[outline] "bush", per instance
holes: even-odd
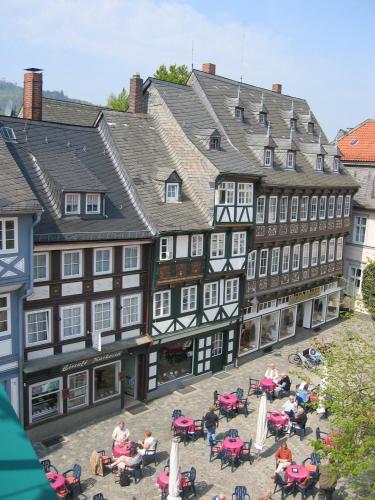
[[[371,261],[366,267],[363,272],[362,285],[362,293],[364,302],[368,310],[373,318],[375,318],[375,261]]]

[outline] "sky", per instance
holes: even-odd
[[[283,83],[283,93],[306,99],[327,135],[333,139],[338,129],[354,126],[367,118],[375,118],[375,39],[374,34],[375,0],[188,0],[184,1],[132,0],[1,0],[0,59],[0,78],[22,84],[24,67],[38,67],[44,69],[44,88],[50,90],[63,90],[69,97],[86,100],[98,104],[105,104],[108,94],[129,88],[129,77],[138,71],[144,79],[152,75],[160,64],[185,64],[199,69],[204,62],[216,63],[216,74],[237,80],[242,76],[244,82],[270,89],[273,83]]]

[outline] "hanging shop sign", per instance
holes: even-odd
[[[122,353],[122,350],[117,352],[104,354],[96,356],[92,358],[82,360],[75,362],[69,363],[61,367],[61,372],[64,372],[92,365],[97,363],[106,361],[114,359],[120,357]]]

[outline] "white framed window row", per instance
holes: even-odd
[[[328,262],[333,262],[335,259],[335,238],[331,238],[329,241],[328,250]]]
[[[75,338],[84,336],[85,332],[85,306],[83,303],[71,305],[60,306],[59,314],[60,328],[60,340],[63,341]]]
[[[140,267],[141,259],[141,245],[133,245],[131,246],[123,246],[123,271],[132,271],[139,270],[141,266]]]
[[[81,199],[80,193],[65,193],[65,214],[69,215],[73,215],[80,214],[81,210],[80,205],[80,197]]]
[[[160,246],[159,257],[161,261],[169,260],[173,259],[173,236],[166,236],[160,238]]]
[[[251,183],[238,183],[237,186],[237,205],[242,206],[254,205],[253,204],[253,184]]]
[[[211,258],[220,258],[224,257],[225,253],[225,233],[213,233],[215,234],[211,234],[210,257]]]
[[[218,189],[218,205],[234,205],[235,186],[235,182],[223,182],[219,184]]]
[[[163,290],[165,291],[155,292],[153,298],[153,306],[154,318],[157,319],[170,316],[171,312],[171,290]]]
[[[94,266],[93,275],[101,275],[108,274],[112,273],[112,254],[113,252],[112,248],[94,248]]]
[[[209,283],[205,283],[204,286],[204,308],[206,308],[213,307],[218,305],[219,282],[213,282]]]
[[[18,251],[18,222],[17,218],[0,218],[0,254],[14,253]]]
[[[191,257],[195,257],[202,256],[203,254],[204,237],[203,234],[193,234],[191,237],[191,246],[190,253]]]
[[[69,251],[64,251],[61,253],[62,265],[62,278],[65,279],[73,278],[82,277],[82,250],[71,250]]]
[[[40,282],[49,280],[49,252],[44,252],[42,253],[33,253],[33,278],[34,282]]]
[[[233,232],[232,235],[232,256],[240,256],[245,255],[246,251],[246,232]]]
[[[194,286],[185,287],[181,288],[181,313],[192,312],[190,311],[195,311],[197,307],[197,285],[192,285]]]
[[[239,297],[239,278],[234,278],[230,279],[225,280],[225,303],[230,303],[237,302]]]
[[[10,294],[1,294],[0,297],[0,336],[10,335],[11,331],[11,298]]]
[[[135,293],[137,294],[125,295],[121,297],[121,327],[127,327],[133,325],[140,324],[142,321],[142,293]]]
[[[100,214],[101,210],[101,195],[97,193],[87,193],[86,196],[86,214]]]
[[[94,332],[100,332],[109,331],[114,329],[114,299],[110,298],[92,302],[92,328]]]
[[[25,343],[27,347],[32,347],[37,345],[46,344],[51,342],[52,334],[52,325],[51,316],[52,314],[51,309],[41,309],[37,310],[25,311]]]

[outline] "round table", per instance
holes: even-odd
[[[238,402],[238,398],[236,394],[234,394],[224,393],[220,395],[218,399],[219,403],[220,404],[233,407],[236,407]]]
[[[275,411],[269,414],[267,418],[273,423],[277,425],[285,426],[286,425],[289,423],[289,416],[283,412],[279,412]]]
[[[50,483],[53,490],[57,490],[63,488],[65,485],[65,477],[64,475],[51,472],[45,474],[47,478]]]
[[[115,445],[112,449],[112,454],[114,458],[118,458],[122,456],[131,456],[131,450],[135,447],[129,442],[125,442],[125,443],[117,445]]]
[[[273,391],[277,386],[277,385],[273,380],[268,378],[265,378],[261,380],[259,384],[260,388],[269,391]]]
[[[194,432],[194,421],[191,417],[181,416],[173,421],[173,427],[177,427],[182,428],[187,430],[187,432]]]
[[[241,451],[244,445],[244,441],[239,438],[236,438],[228,437],[223,440],[222,446],[222,450],[229,450],[235,454],[239,454]]]
[[[169,470],[165,470],[167,471],[162,471],[157,478],[156,482],[160,489],[164,489],[168,488],[169,484]],[[179,484],[180,489],[182,485],[182,476],[180,473]]]
[[[308,470],[308,469],[301,465],[290,465],[285,469],[285,473],[286,477],[289,481],[300,482],[301,482],[307,478],[310,474]],[[296,472],[293,471],[296,470]]]

